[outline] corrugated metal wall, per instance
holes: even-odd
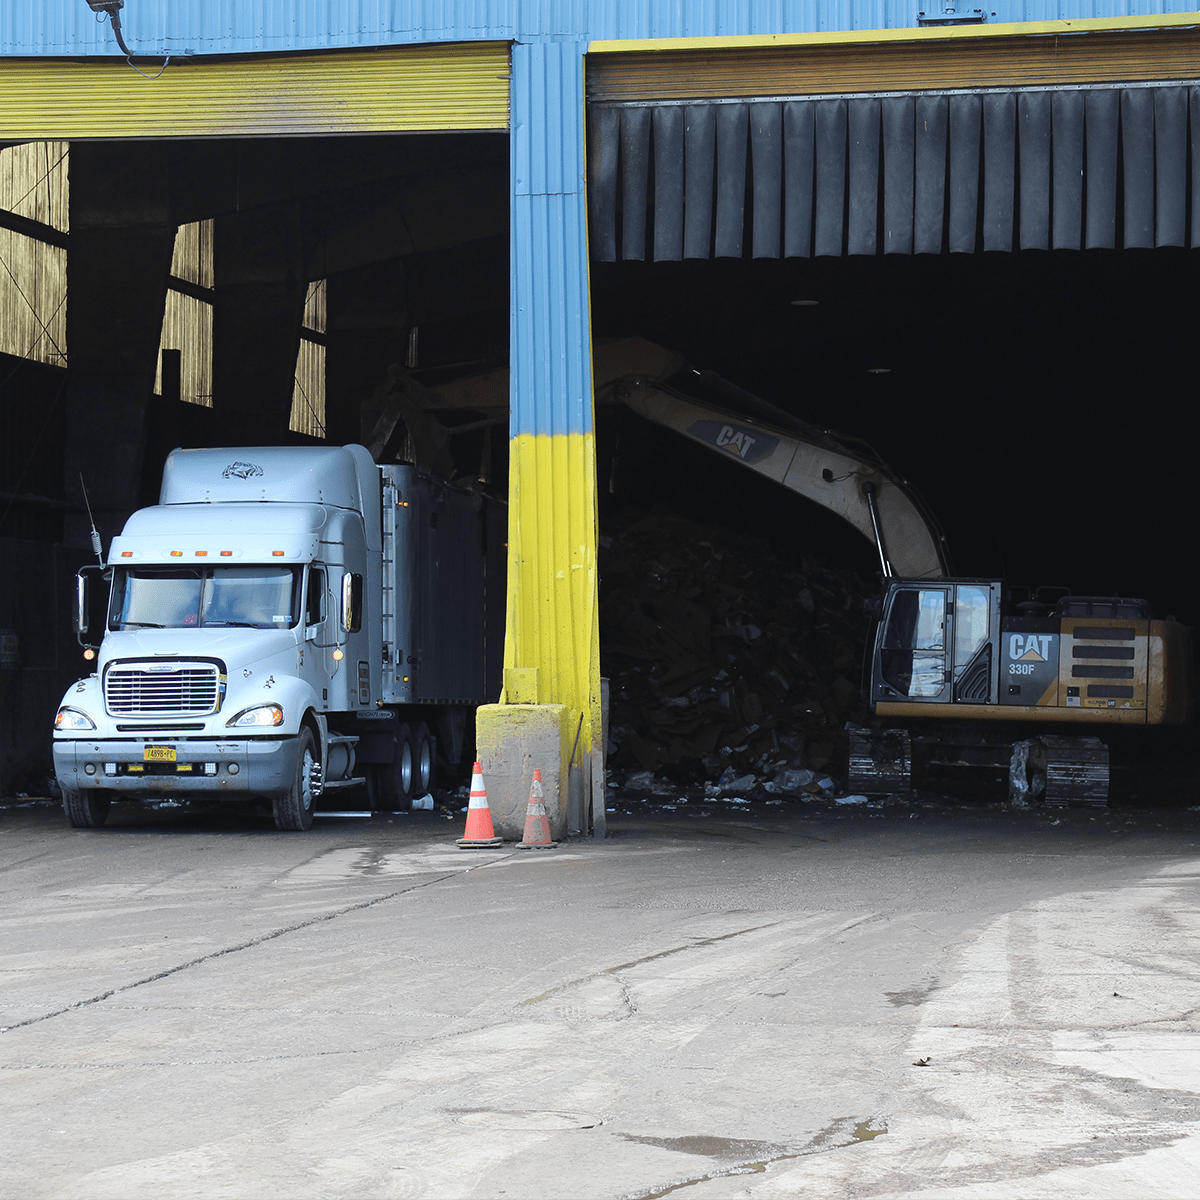
[[[13,230],[0,228],[0,352],[56,366],[66,366],[66,280],[67,251],[63,248]],[[69,189],[66,162],[67,144],[57,142],[40,142],[0,149],[0,209],[65,234],[69,228]]]
[[[941,11],[941,0],[127,0],[122,18],[126,40],[137,53],[157,55],[262,53],[437,41],[577,39],[663,38],[751,35],[906,27],[916,25],[918,10]],[[113,55],[116,50],[106,26],[99,25],[83,0],[4,0],[0,7],[0,53],[19,55]],[[1005,22],[1152,15],[1193,11],[1194,0],[995,0],[987,6],[990,21]]]
[[[325,438],[326,426],[325,365],[326,355],[324,336],[326,329],[326,280],[317,280],[309,285],[303,318],[303,329],[318,336],[309,338],[302,334],[297,360],[292,407],[289,425],[291,430],[319,438]]]
[[[0,138],[12,141],[39,138],[291,136],[410,131],[506,129],[508,124],[507,43],[484,43],[390,47],[362,52],[252,56],[236,66],[207,57],[177,58],[150,73],[113,59],[63,60],[38,58],[9,61],[0,75]]]
[[[213,308],[211,302],[170,288],[166,296],[160,350],[178,350],[180,354],[180,399],[207,407],[212,406],[212,346]],[[181,226],[177,231],[170,274],[206,289],[213,289],[213,221],[204,221]],[[161,394],[161,352],[154,388]]]

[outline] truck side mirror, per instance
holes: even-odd
[[[349,572],[344,574],[342,582],[341,621],[343,630],[348,633],[360,632],[362,620],[363,575]]]
[[[88,632],[88,588],[86,575],[76,574],[76,584],[75,607],[73,618],[74,631],[78,637]]]
[[[84,640],[89,628],[89,599],[88,574],[99,572],[101,578],[112,578],[112,571],[100,565],[86,565],[80,569],[76,576],[75,606],[72,616],[72,622],[77,641],[86,650],[97,650],[96,646],[91,645]]]

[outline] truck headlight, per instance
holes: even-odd
[[[284,715],[282,707],[277,704],[266,704],[252,707],[243,710],[227,721],[226,726],[230,728],[251,727],[277,727],[283,723]]]
[[[77,709],[65,706],[59,709],[56,715],[54,725],[56,730],[67,731],[78,731],[95,730],[96,726],[93,720],[85,713]]]

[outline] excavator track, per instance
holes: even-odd
[[[904,794],[911,791],[914,754],[923,771],[936,756],[933,749],[957,750],[960,766],[1000,764],[1009,759],[1009,801],[1018,807],[1026,805],[1106,807],[1109,797],[1109,749],[1099,738],[1044,735],[1011,743],[991,740],[965,739],[925,737],[913,738],[907,730],[852,728],[849,732],[848,790],[856,794]],[[992,757],[981,752],[990,749]]]
[[[1046,756],[1044,804],[1056,806],[1084,805],[1094,807],[1105,807],[1108,801],[1109,781],[1109,751],[1107,746],[1096,737],[1064,737],[1047,735],[1037,739],[1045,746]]]

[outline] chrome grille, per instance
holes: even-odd
[[[170,664],[167,670],[162,669],[167,664],[153,664],[153,670],[142,664],[130,664],[110,667],[105,675],[104,692],[107,712],[114,716],[200,716],[216,711],[219,693],[219,674],[216,665],[204,663]]]

